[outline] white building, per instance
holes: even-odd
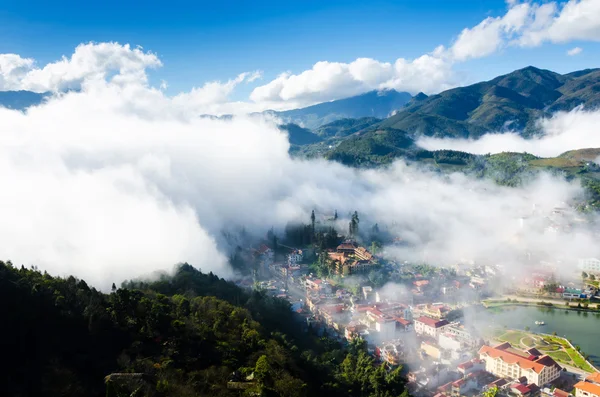
[[[600,274],[600,260],[599,260],[595,258],[588,258],[584,259],[580,259],[579,262],[579,269],[584,272],[589,273]]]
[[[576,397],[600,397],[600,386],[591,382],[581,381],[575,385],[576,394],[575,392]]]
[[[391,340],[395,338],[396,330],[396,320],[389,318],[380,318],[375,324],[375,328],[379,333],[380,340],[387,341]]]
[[[485,370],[499,377],[511,379],[518,379],[521,377],[526,377],[528,383],[532,383],[538,386],[542,386],[560,377],[560,372],[562,369],[549,355],[543,355],[535,349],[530,349],[521,355],[511,350],[512,346],[508,343],[504,343],[495,347],[484,345],[479,351],[480,359],[485,361]]]
[[[293,250],[288,256],[288,264],[291,265],[295,265],[303,261],[303,254],[301,250]]]
[[[420,335],[428,335],[434,337],[432,338],[438,339],[439,334],[442,332],[443,328],[450,323],[446,320],[439,320],[424,316],[422,316],[414,320],[414,328],[416,333]]]

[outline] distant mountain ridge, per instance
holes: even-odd
[[[400,109],[406,105],[412,96],[408,93],[391,90],[372,91],[359,95],[351,97],[318,104],[303,108],[284,111],[274,111],[270,110],[262,113],[275,116],[280,118],[286,123],[294,123],[310,129],[315,129],[323,125],[342,119],[353,119],[357,118],[370,117],[382,119],[388,117],[391,113]]]
[[[540,117],[546,117],[559,110],[569,111],[580,105],[592,108],[600,107],[600,69],[589,69],[563,75],[547,70],[540,69],[530,66],[488,81],[449,90],[428,97],[420,93],[410,101],[405,108],[378,124],[373,128],[403,130],[415,136],[422,135],[440,137],[448,137],[475,138],[489,132],[500,132],[510,130],[518,131],[524,136],[531,136],[539,132],[535,123]]]

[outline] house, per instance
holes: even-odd
[[[562,369],[550,356],[542,355],[535,349],[531,349],[526,352],[522,352],[515,349],[508,342],[494,347],[484,345],[479,351],[480,359],[486,361],[485,370],[497,376],[511,379],[526,378],[528,383],[540,386],[550,382],[558,378]]]
[[[295,265],[303,261],[303,254],[302,250],[294,250],[289,254],[288,255],[288,264],[291,265]]]
[[[585,380],[588,382],[594,383],[600,385],[600,372],[595,372],[587,376]]]
[[[600,385],[590,382],[585,381],[581,381],[574,385],[576,391],[575,396],[578,397],[600,397]]]
[[[349,341],[353,340],[355,338],[363,335],[367,330],[367,326],[363,324],[351,323],[346,327],[345,332],[345,338]]]
[[[396,323],[396,330],[400,332],[411,332],[413,329],[412,325],[412,321],[406,319],[401,317],[395,317]]]
[[[274,251],[264,244],[263,244],[257,249],[257,253],[259,257],[262,261],[270,263],[271,262],[273,262],[274,258]]]
[[[389,364],[393,366],[399,365],[404,357],[404,350],[403,352],[404,345],[402,341],[394,341],[386,344],[382,347],[381,352],[381,359]]]
[[[427,341],[423,341],[421,344],[421,350],[426,354],[436,360],[440,360],[442,355],[441,349],[433,343]]]
[[[557,388],[553,391],[552,395],[555,397],[573,397],[573,395],[563,390]]]
[[[448,334],[452,336],[457,338],[465,347],[469,348],[473,348],[478,347],[478,340],[473,334],[472,330],[467,328],[463,325],[459,323],[453,323],[444,328],[443,333]]]
[[[462,363],[457,366],[458,373],[459,371],[463,376],[467,376],[471,373],[481,371],[485,369],[485,361],[477,359],[475,359]]]
[[[446,316],[451,310],[449,307],[443,304],[432,304],[430,305],[426,305],[426,307],[422,309],[422,311],[423,315],[437,319],[442,319],[446,317]]]
[[[306,287],[314,290],[319,291],[323,282],[321,279],[313,279],[307,278],[305,282],[306,283]]]
[[[579,270],[588,273],[590,273],[598,275],[600,274],[600,260],[595,258],[588,258],[584,259],[580,259],[578,264]]]
[[[429,285],[429,280],[417,280],[419,281],[414,281],[413,284],[418,292],[423,292]]]
[[[437,339],[443,328],[450,323],[446,320],[439,320],[424,316],[422,316],[414,320],[415,332],[420,335],[427,335]]]
[[[512,395],[522,397],[520,396],[532,397],[536,397],[540,395],[540,388],[535,384],[531,383],[531,384],[514,383],[509,385],[509,389]]]

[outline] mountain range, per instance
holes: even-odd
[[[343,99],[318,104],[303,108],[284,111],[274,111],[270,110],[262,113],[275,116],[281,119],[286,123],[293,123],[309,129],[315,129],[323,125],[342,119],[350,119],[366,117],[371,117],[380,119],[388,117],[394,112],[406,105],[412,96],[406,92],[400,92],[393,90],[382,90],[380,91],[373,91],[363,94]]]
[[[540,118],[549,117],[557,111],[569,111],[583,105],[587,110],[600,107],[600,69],[588,69],[562,75],[530,66],[496,78],[464,87],[455,88],[430,96],[420,93],[411,98],[406,105],[385,119],[367,118],[343,119],[312,129],[313,134],[321,139],[299,146],[292,137],[294,131],[290,132],[291,154],[306,157],[322,156],[352,166],[374,166],[391,161],[397,157],[413,158],[421,149],[414,145],[414,141],[421,136],[460,138],[477,138],[487,133],[515,132],[527,138],[541,133],[537,122]],[[308,143],[307,131],[303,131],[303,140]]]
[[[568,111],[582,105],[589,109],[600,106],[600,69],[588,69],[565,74],[561,74],[530,66],[490,80],[448,90],[431,96],[420,93],[412,97],[409,93],[392,90],[372,91],[364,94],[302,108],[279,112],[267,111],[262,113],[276,116],[284,122],[280,129],[287,131],[291,145],[291,154],[302,156],[325,156],[331,159],[343,159],[346,164],[367,164],[366,157],[395,157],[405,155],[407,150],[414,151],[413,142],[419,136],[466,138],[477,138],[486,133],[514,131],[525,137],[530,137],[540,133],[536,120],[547,117],[558,111]],[[0,106],[21,110],[40,103],[46,95],[25,91],[0,92]]]

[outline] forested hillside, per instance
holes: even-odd
[[[4,303],[0,308],[3,321],[2,340],[6,342],[3,359],[6,364],[0,374],[3,396],[234,396],[246,395],[267,396],[397,396],[406,394],[400,368],[389,372],[384,366],[375,367],[362,342],[345,348],[325,336],[320,337],[299,323],[287,302],[256,292],[245,291],[213,274],[204,274],[186,264],[179,266],[174,274],[152,282],[129,282],[105,295],[75,277],[58,278],[39,271],[0,262],[0,295]]]

